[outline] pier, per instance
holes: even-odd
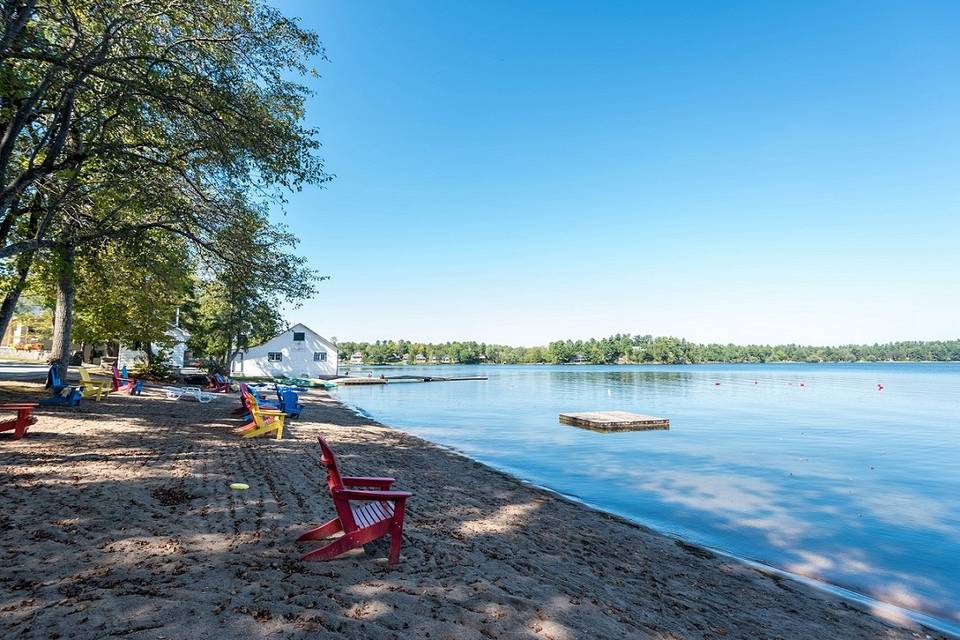
[[[401,375],[399,376],[361,377],[348,377],[336,379],[332,381],[334,384],[347,386],[354,385],[377,385],[391,383],[412,383],[435,382],[470,381],[479,381],[488,380],[487,376],[464,376],[452,377],[417,375]]]
[[[486,376],[463,376],[455,377],[433,376],[411,375],[401,375],[399,376],[388,376],[384,379],[389,382],[437,382],[460,381],[483,381],[489,378]]]

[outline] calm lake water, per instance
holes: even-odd
[[[341,388],[336,392],[344,401],[383,422],[459,451],[521,478],[661,530],[739,556],[935,617],[940,628],[960,631],[960,364],[884,364],[870,365],[526,366],[375,368],[378,374],[488,375],[490,380]],[[599,433],[559,424],[558,412],[620,409],[670,418],[670,431]]]

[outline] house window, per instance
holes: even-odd
[[[294,332],[293,335],[293,341],[297,342],[301,342],[305,341],[305,332]]]
[[[282,352],[268,352],[268,361],[273,362],[282,362]]]
[[[327,356],[326,352],[314,352],[314,361],[317,362],[323,362],[327,360],[326,356]]]

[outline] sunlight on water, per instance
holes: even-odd
[[[340,398],[384,422],[458,450],[522,478],[649,525],[734,554],[861,593],[886,602],[937,616],[960,629],[960,366],[951,364],[727,365],[633,367],[543,366],[377,368],[377,373],[433,373],[437,375],[488,375],[490,380],[342,388]],[[598,433],[558,424],[559,412],[620,409],[670,418],[670,431]]]

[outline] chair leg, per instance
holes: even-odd
[[[282,438],[283,421],[279,417],[274,419],[268,419],[263,421],[262,425],[253,430],[242,432],[242,438],[248,438],[255,437],[269,433],[273,431],[277,431],[277,439]],[[279,423],[275,421],[280,419]]]
[[[303,534],[297,538],[297,542],[320,539],[329,537],[343,530],[342,525],[338,517],[328,522]]]
[[[356,540],[352,534],[346,534],[325,546],[304,555],[301,559],[303,561],[319,561],[332,559],[350,550],[359,547],[363,545]]]
[[[399,562],[402,539],[403,524],[405,509],[405,501],[401,500],[395,503],[395,510],[391,525],[390,534],[391,540],[389,554],[389,564],[396,564]]]
[[[266,423],[262,426],[260,426],[253,430],[243,432],[242,435],[243,438],[248,438],[257,437],[268,433],[275,430],[276,426],[271,423]]]

